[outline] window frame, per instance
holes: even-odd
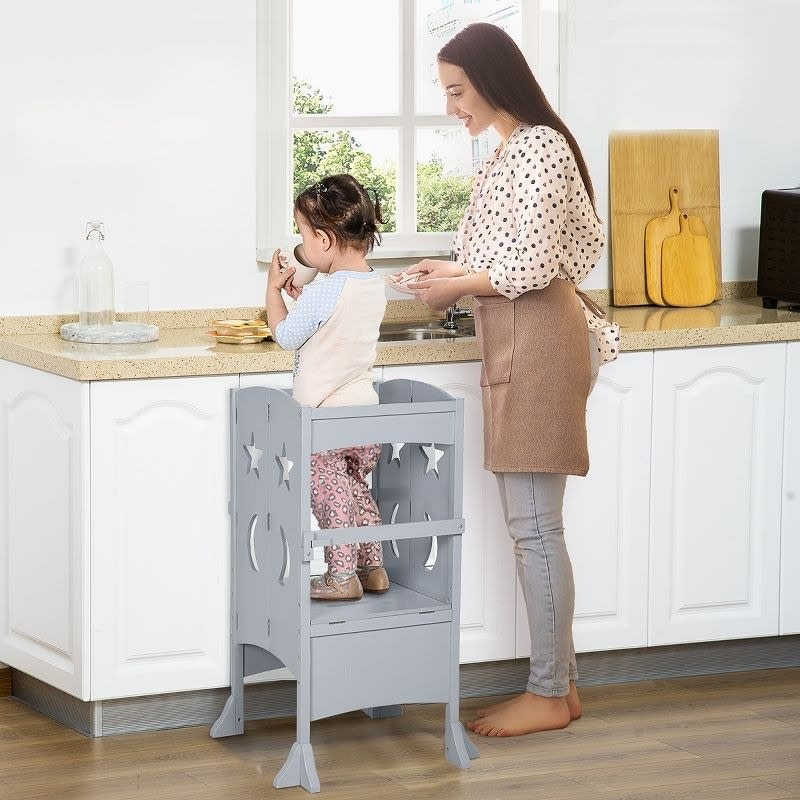
[[[328,128],[391,128],[399,133],[399,156],[397,174],[397,232],[383,234],[381,243],[370,255],[371,260],[440,256],[449,256],[453,233],[409,232],[415,224],[416,134],[418,129],[429,127],[461,127],[452,116],[415,113],[415,69],[404,69],[404,63],[414,66],[416,0],[393,0],[399,4],[400,30],[400,105],[398,114],[369,116],[295,115],[291,112],[291,73],[292,69],[291,16],[292,0],[257,0],[256,201],[256,253],[258,262],[268,262],[275,247],[290,250],[301,238],[289,233],[290,211],[289,203],[293,161],[293,132],[297,129]],[[558,62],[561,8],[565,0],[520,0],[521,25],[523,38],[522,49],[549,99],[558,109],[559,93]]]

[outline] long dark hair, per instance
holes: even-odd
[[[326,177],[306,189],[297,196],[294,207],[307,221],[312,229],[325,231],[335,237],[339,245],[348,245],[367,254],[380,242],[379,224],[384,224],[377,192],[373,191],[374,201],[360,182],[350,174],[338,174]]]
[[[507,33],[498,27],[487,23],[473,23],[458,33],[442,47],[438,54],[438,60],[461,68],[480,95],[494,108],[506,112],[520,122],[535,125],[545,125],[561,133],[569,144],[591,202],[596,211],[594,190],[584,158],[574,137],[566,125],[552,108],[517,44]]]

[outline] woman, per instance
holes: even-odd
[[[604,323],[577,297],[577,286],[598,262],[604,241],[589,174],[576,141],[546,99],[518,47],[506,33],[491,24],[470,24],[443,47],[438,55],[439,78],[447,96],[447,113],[459,117],[472,137],[492,126],[502,143],[477,174],[469,205],[454,239],[455,262],[424,260],[407,271],[420,273],[415,293],[433,309],[443,309],[465,295],[473,295],[477,337],[482,359],[485,467],[496,474],[508,529],[514,543],[519,578],[527,606],[532,648],[528,689],[519,697],[484,710],[467,726],[476,733],[493,736],[521,734],[564,727],[581,715],[572,632],[574,584],[563,533],[562,512],[566,475],[586,475],[589,466],[585,420],[586,401],[597,364],[616,355],[615,336],[589,336],[589,328],[600,329]]]

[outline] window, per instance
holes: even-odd
[[[296,239],[291,215],[292,199],[299,191],[328,174],[348,171],[380,195],[386,221],[382,246],[372,255],[379,258],[448,254],[453,231],[466,205],[475,168],[495,148],[496,139],[491,131],[472,141],[455,119],[445,116],[445,99],[437,80],[436,53],[459,30],[473,21],[487,21],[505,28],[526,51],[530,62],[540,43],[529,32],[537,30],[540,10],[556,0],[315,0],[259,0],[258,258],[266,260],[276,246],[284,247]]]

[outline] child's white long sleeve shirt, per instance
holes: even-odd
[[[318,279],[307,285],[286,318],[275,327],[272,335],[282,348],[295,350],[293,397],[301,404],[311,406],[367,405],[377,403],[378,399],[373,386],[372,368],[376,359],[377,341],[386,306],[384,283],[375,272],[340,270],[326,277]]]

